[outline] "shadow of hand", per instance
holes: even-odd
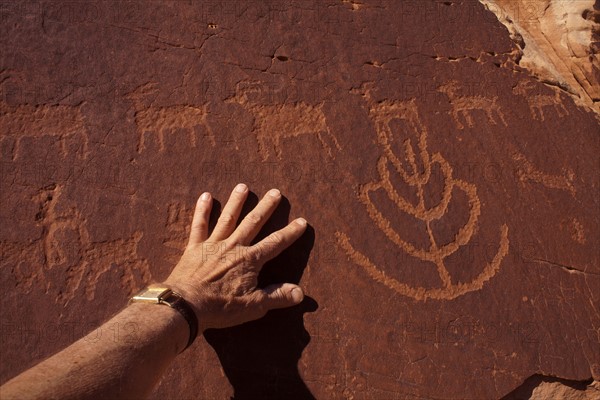
[[[291,308],[270,311],[264,318],[226,329],[208,330],[204,333],[206,340],[216,351],[225,373],[233,387],[235,400],[254,399],[315,399],[300,376],[297,365],[303,350],[310,342],[310,334],[304,329],[303,315],[307,312],[314,312],[318,307],[317,301],[305,295],[304,302]],[[314,243],[315,233],[310,226],[302,237],[277,257],[264,266],[259,277],[259,286],[263,287],[271,283],[282,282],[298,283],[307,264],[309,255]],[[258,241],[267,234],[287,224],[290,206],[286,200],[279,207],[256,240]]]

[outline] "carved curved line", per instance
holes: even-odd
[[[387,167],[387,163],[391,161],[385,157],[381,157],[378,163],[377,168],[381,179],[379,183],[381,187],[385,190],[389,199],[396,204],[396,206],[406,213],[413,215],[419,219],[423,219],[423,213],[419,205],[415,206],[406,200],[404,197],[400,196],[391,183],[389,170]]]
[[[412,173],[408,178],[407,183],[412,186],[421,186],[425,184],[430,180],[431,170],[429,158],[429,154],[425,152],[426,156],[423,160],[424,171],[422,174],[418,171],[415,154],[410,138],[408,138],[404,141],[405,153],[405,157],[408,161],[411,167]],[[390,146],[385,151],[395,169],[401,168],[401,163],[392,150]],[[391,129],[388,125],[388,129],[391,133]],[[423,157],[423,152],[419,153]]]
[[[472,184],[459,180],[453,180],[453,185],[461,189],[469,197],[469,219],[465,225],[461,227],[455,237],[454,241],[435,249],[426,250],[417,248],[411,244],[403,240],[393,228],[392,230],[390,221],[376,208],[369,195],[370,192],[383,188],[382,183],[371,183],[364,185],[359,193],[359,199],[365,206],[370,217],[392,242],[404,249],[408,254],[417,258],[434,263],[444,259],[458,250],[458,248],[469,242],[475,231],[475,227],[480,213],[480,202],[476,192],[476,187]],[[426,218],[420,218],[416,212],[414,207],[407,202],[402,197],[398,196],[398,207],[404,211],[414,216],[427,222]],[[447,202],[445,206],[447,209]]]
[[[439,165],[444,176],[444,188],[442,194],[442,198],[437,206],[424,212],[424,215],[428,221],[441,218],[446,212],[451,198],[452,190],[455,185],[455,181],[452,176],[453,172],[452,168],[446,160],[442,157],[440,153],[435,153],[432,157],[433,162],[435,162]]]
[[[360,252],[353,248],[347,236],[342,232],[336,232],[336,238],[338,243],[353,262],[360,266],[369,274],[371,278],[402,295],[413,298],[420,301],[426,301],[427,299],[442,300],[452,300],[465,294],[472,291],[481,290],[484,284],[492,278],[498,271],[502,261],[508,253],[509,245],[507,224],[503,224],[501,228],[499,249],[492,262],[487,264],[483,271],[472,281],[468,283],[460,283],[443,288],[429,289],[422,287],[411,287],[391,277],[374,265],[370,259]]]
[[[381,179],[378,183],[378,188],[383,188],[387,192],[388,198],[394,202],[396,206],[406,213],[417,216],[420,215],[419,209],[409,202],[403,197],[398,194],[391,183],[389,170],[387,167],[387,163],[390,161],[383,155],[379,160],[377,166],[378,171]]]
[[[443,261],[443,259],[441,259],[436,262],[435,263],[438,274],[445,288],[449,288],[452,286],[451,277]]]
[[[480,201],[476,192],[476,186],[470,183],[460,180],[454,180],[454,186],[462,190],[469,197],[469,219],[465,225],[459,229],[459,231],[455,236],[454,241],[439,248],[438,252],[439,256],[443,259],[454,253],[460,247],[468,243],[470,239],[475,232],[476,223],[480,214]]]
[[[364,268],[371,278],[381,283],[400,294],[420,300],[423,300],[427,298],[427,289],[421,287],[413,288],[390,277],[378,268],[364,255],[360,252],[354,249],[350,243],[349,239],[343,232],[336,232],[336,237],[338,243],[354,263]]]
[[[419,130],[421,123],[419,119],[417,110],[413,99],[410,103],[410,107],[388,101],[385,101],[369,110],[370,117],[375,121],[376,130],[379,140],[378,142],[383,146],[385,153],[388,157],[397,171],[402,175],[404,180],[412,186],[425,184],[429,180],[430,172],[430,165],[426,142],[426,131],[422,132],[419,136],[419,153],[422,159],[425,170],[423,174],[419,175],[414,167],[413,170],[413,175],[409,175],[403,167],[401,162],[396,156],[392,150],[388,139],[392,137],[391,130],[389,123],[392,119],[401,119],[407,121],[416,132]],[[406,155],[409,160],[414,163],[414,153],[411,146],[412,157],[407,150]],[[417,128],[416,124],[420,125]]]
[[[498,250],[491,263],[488,263],[481,273],[472,281],[468,283],[459,283],[452,286],[452,299],[474,290],[479,290],[483,287],[484,283],[488,281],[499,271],[501,263],[504,258],[508,253],[509,248],[508,229],[507,225],[503,224],[500,230],[500,241]]]
[[[385,169],[385,165],[382,161],[383,157],[378,164],[378,170],[381,177],[381,185],[387,193],[389,199],[395,203],[402,210],[424,221],[430,221],[441,218],[446,213],[448,205],[451,199],[451,195],[454,184],[452,177],[452,169],[445,159],[437,152],[432,158],[433,162],[437,163],[441,167],[444,178],[444,188],[442,194],[442,198],[438,204],[434,207],[429,209],[425,209],[424,205],[414,206],[401,197],[394,188],[389,177],[389,170]]]
[[[405,153],[405,157],[408,161],[410,165],[413,177],[417,177],[419,175],[418,173],[418,169],[415,157],[415,153],[410,138],[408,138],[404,141]]]
[[[368,193],[381,188],[381,184],[371,183],[363,186],[359,195],[359,200],[366,206],[367,212],[370,217],[391,241],[403,249],[407,253],[410,255],[426,261],[434,262],[438,259],[437,252],[434,253],[417,248],[411,244],[401,239],[399,235],[391,228],[390,223],[377,209],[371,200]]]
[[[420,152],[420,154],[426,169],[430,166],[430,163],[429,154],[427,150],[427,134],[426,130],[422,127],[423,131],[419,137],[419,141],[418,145]],[[428,173],[430,173],[430,167]],[[429,177],[426,179],[429,180]]]
[[[414,181],[412,176],[408,174],[399,161],[393,152],[389,143],[389,136],[386,129],[385,124],[379,122],[375,125],[380,127],[376,129],[378,139],[378,143],[383,147],[384,153],[391,161],[395,168],[397,172],[401,175],[403,180],[413,186],[417,183],[410,183]]]
[[[380,143],[383,147],[385,155],[387,156],[397,172],[401,174],[406,183],[407,183],[411,186],[416,186],[423,185],[430,179],[431,171],[429,156],[426,150],[420,152],[421,157],[423,158],[424,172],[423,174],[419,174],[416,168],[413,168],[413,174],[409,175],[403,167],[401,162],[391,148],[390,142],[386,140],[385,143]],[[410,143],[410,139],[406,145],[405,154],[410,163],[414,165],[415,163],[415,154]],[[384,134],[387,136],[391,135],[391,130],[386,122],[381,130],[384,132],[390,132]]]

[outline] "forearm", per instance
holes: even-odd
[[[158,381],[164,370],[185,347],[188,340],[189,328],[186,322],[178,312],[165,305],[134,303],[127,307],[96,331],[79,340],[67,348],[13,379],[0,388],[0,398],[5,399],[58,399],[127,398],[125,399],[144,398]],[[119,334],[113,334],[116,326]]]

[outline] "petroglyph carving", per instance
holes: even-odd
[[[137,149],[139,154],[145,150],[145,132],[152,132],[157,135],[159,151],[165,151],[165,136],[171,134],[177,129],[184,129],[187,133],[190,146],[195,148],[198,144],[197,137],[195,131],[195,126],[203,126],[207,133],[208,140],[213,147],[216,146],[215,136],[207,120],[208,112],[208,107],[206,104],[200,107],[188,105],[176,105],[165,107],[161,107],[153,105],[147,106],[144,100],[156,93],[157,91],[155,84],[147,84],[138,88],[133,92],[126,96],[133,104],[135,112],[134,117],[138,135],[138,140]]]
[[[254,119],[253,131],[258,141],[259,152],[264,162],[268,159],[272,147],[278,160],[282,160],[281,139],[295,138],[302,135],[316,135],[322,147],[330,158],[334,158],[331,147],[325,139],[324,134],[337,150],[341,150],[341,146],[327,125],[325,116],[323,112],[323,102],[314,106],[300,101],[293,104],[281,104],[265,105],[254,102],[249,96],[253,93],[261,93],[262,87],[259,82],[242,82],[236,86],[236,94],[225,102],[238,104],[253,115]]]
[[[452,168],[440,153],[430,154],[427,148],[427,131],[420,121],[412,106],[415,102],[395,102],[386,100],[372,105],[369,112],[370,118],[374,121],[377,133],[377,142],[384,151],[377,164],[380,179],[361,186],[358,198],[365,206],[369,216],[390,241],[411,256],[435,264],[442,286],[435,288],[412,287],[390,276],[377,266],[366,256],[353,247],[348,236],[342,232],[336,233],[338,243],[352,261],[363,268],[374,279],[401,294],[418,300],[435,299],[450,300],[469,292],[481,289],[486,281],[490,280],[497,272],[509,249],[508,228],[504,223],[500,229],[499,247],[494,257],[473,281],[465,283],[459,282],[453,283],[444,260],[470,241],[476,229],[481,210],[480,202],[475,185],[453,177]],[[400,211],[409,214],[422,221],[429,238],[429,248],[419,248],[404,240],[392,226],[391,221],[379,211],[371,199],[371,193],[382,189]],[[460,228],[451,242],[442,244],[437,242],[431,223],[444,217],[447,213],[453,190],[461,190],[468,197],[469,217],[465,225]],[[418,139],[415,149],[410,138],[404,140],[405,159],[409,165],[406,169],[401,160],[394,152],[392,146],[393,134],[390,122],[398,118],[413,122],[407,125],[420,128],[416,132]],[[444,186],[441,202],[430,208],[425,207],[424,187],[430,181],[433,165],[438,165],[444,180]],[[417,204],[413,204],[398,194],[390,179],[390,166],[394,169],[408,185],[416,190],[418,198]],[[421,171],[417,165],[423,166]]]
[[[193,211],[192,209],[179,203],[171,203],[168,207],[168,212],[166,224],[166,230],[170,236],[164,242],[168,247],[172,247],[183,251],[191,223],[191,218]]]
[[[166,237],[163,241],[164,246],[168,248],[177,251],[171,256],[167,256],[166,259],[174,264],[178,261],[181,253],[185,248],[189,233],[191,222],[191,218],[193,214],[193,209],[176,202],[168,205],[167,214],[167,220],[165,226]]]
[[[586,243],[586,238],[585,231],[583,225],[578,219],[574,218],[570,221],[568,228],[569,227],[571,234],[571,236],[573,240],[582,245]]]
[[[473,127],[474,123],[472,113],[476,110],[480,110],[485,113],[489,121],[493,124],[498,124],[493,114],[496,114],[502,123],[507,126],[504,116],[500,107],[497,103],[498,96],[488,97],[477,95],[459,95],[459,82],[452,80],[440,86],[437,91],[447,94],[452,107],[452,115],[458,128],[464,130],[464,126],[460,121],[461,114],[469,127]]]
[[[24,286],[24,290],[30,289],[34,280],[46,285],[45,271],[64,270],[65,282],[56,301],[66,304],[74,298],[76,292],[83,286],[86,297],[90,300],[94,299],[97,285],[101,277],[112,269],[118,269],[120,273],[121,286],[129,295],[151,279],[151,275],[148,261],[138,255],[137,248],[143,234],[137,231],[129,238],[98,242],[93,242],[86,227],[85,219],[75,207],[63,208],[59,211],[57,207],[62,191],[62,186],[51,186],[39,192],[33,199],[40,206],[36,219],[43,228],[42,240],[27,244],[3,242],[2,249],[18,249],[9,254],[18,254],[19,260],[12,260],[20,263],[16,272],[17,277],[26,278],[27,282]],[[33,271],[23,271],[23,264],[28,264]]]
[[[513,92],[522,96],[526,99],[529,105],[530,111],[533,119],[538,119],[537,113],[541,121],[545,121],[544,110],[545,107],[550,107],[561,117],[570,115],[562,102],[559,91],[555,91],[554,95],[548,95],[534,94],[532,93],[536,86],[531,82],[522,80],[513,88]]]
[[[576,194],[576,190],[573,184],[575,177],[575,173],[570,169],[563,169],[563,175],[551,175],[544,173],[536,168],[525,156],[516,150],[513,150],[512,158],[518,163],[518,167],[516,170],[516,174],[521,182],[525,182],[530,181],[541,184],[546,187],[552,189],[556,189],[568,191],[574,198]]]
[[[397,119],[404,120],[411,129],[415,132],[421,131],[424,127],[420,119],[415,97],[405,101],[384,99],[386,100],[376,101],[372,94],[373,86],[371,83],[364,83],[360,88],[351,90],[351,94],[360,94],[368,104],[376,104],[376,106],[370,108],[369,117],[375,122],[379,141],[389,141],[393,140],[389,126],[390,121]],[[389,137],[385,136],[389,133]]]
[[[28,294],[32,289],[33,285],[38,279],[39,274],[43,272],[42,265],[44,261],[42,255],[39,242],[22,242],[0,241],[0,253],[2,257],[0,261],[3,271],[6,271],[8,265],[13,266],[12,270],[15,277],[15,287]]]
[[[32,138],[51,137],[59,143],[60,152],[62,157],[67,157],[72,143],[76,143],[77,147],[76,154],[79,159],[86,159],[88,155],[88,135],[83,115],[78,107],[62,105],[43,105],[35,106],[26,104],[12,106],[1,100],[0,103],[0,136],[9,136],[15,138],[15,145],[13,151],[13,160],[19,159],[23,138]]]

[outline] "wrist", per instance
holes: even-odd
[[[152,306],[161,306],[153,309],[156,310],[170,309],[181,317],[186,323],[188,327],[188,340],[186,346],[182,349],[184,350],[192,344],[196,338],[198,333],[198,322],[196,312],[193,307],[185,298],[181,293],[178,293],[176,288],[162,284],[154,284],[147,287],[131,298],[130,302],[137,303],[148,304]]]
[[[185,319],[175,310],[170,307],[161,304],[157,304],[137,302],[132,302],[126,307],[125,311],[134,315],[137,322],[137,327],[140,331],[141,335],[138,339],[142,339],[145,337],[168,338],[169,345],[172,349],[173,357],[182,352],[186,348],[189,338],[189,327]]]
[[[202,290],[179,280],[171,279],[166,279],[161,285],[171,288],[174,292],[179,293],[191,306],[196,316],[198,323],[198,333],[201,334],[207,329],[211,327],[209,321],[207,309],[207,304],[206,300],[208,296],[204,295]]]

